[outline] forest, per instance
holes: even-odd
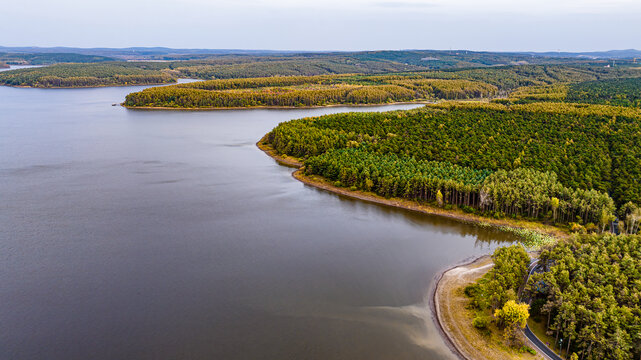
[[[458,79],[485,83],[498,87],[502,95],[520,86],[543,85],[561,82],[574,82],[626,77],[639,72],[624,60],[616,68],[603,68],[603,60],[591,60],[518,54],[460,51],[378,51],[331,53],[275,53],[219,54],[147,55],[137,52],[140,59],[151,59],[155,61],[113,61],[122,59],[131,59],[130,53],[107,52],[94,55],[65,53],[0,53],[0,61],[12,64],[28,64],[85,63],[66,69],[64,74],[53,75],[62,78],[85,78],[69,80],[42,81],[50,87],[63,86],[93,86],[88,84],[95,82],[98,87],[109,83],[102,80],[86,79],[86,77],[100,77],[86,74],[97,70],[92,63],[105,62],[113,65],[120,64],[121,68],[112,68],[114,75],[128,76],[131,67],[162,72],[176,78],[191,78],[204,80],[250,78],[282,76],[308,76],[350,74],[402,74],[423,79]],[[32,79],[22,82],[22,86],[42,86]],[[44,69],[40,77],[50,75]],[[1,85],[10,85],[5,81],[0,81]],[[202,94],[206,98],[212,94]]]
[[[633,78],[629,79],[616,79],[585,82],[569,85],[565,101],[571,102],[600,104],[622,106],[641,107],[641,78]]]
[[[279,106],[317,106],[341,104],[369,104],[426,100],[486,98],[504,95],[514,89],[525,86],[543,86],[563,82],[580,81],[623,76],[641,76],[641,71],[628,69],[576,68],[564,66],[526,66],[510,66],[510,67],[403,73],[376,75],[364,75],[284,76],[237,79],[218,79],[160,88],[147,89],[127,95],[124,105],[131,107],[207,108],[226,107]]]
[[[521,104],[535,102],[558,102],[581,103],[610,105],[614,106],[637,107],[641,107],[641,77],[635,77],[631,78],[609,79],[589,81],[574,83],[565,83],[552,85],[536,86],[528,86],[517,89],[510,94],[508,99],[501,99],[496,101],[504,103],[517,103]]]
[[[562,241],[541,252],[539,260],[542,270],[531,277],[526,288],[532,299],[531,312],[533,319],[544,323],[548,333],[555,339],[552,345],[568,358],[593,360],[600,359],[628,360],[641,358],[641,236],[626,235],[616,236],[610,235],[577,235],[566,241]]]
[[[165,72],[146,68],[145,64],[119,62],[110,62],[108,63],[80,64],[59,64],[43,67],[18,69],[0,72],[0,85],[50,88],[55,87],[83,87],[129,85],[156,84],[176,82],[176,78]]]
[[[641,141],[641,113],[635,109],[597,105],[579,105],[546,103],[504,106],[499,104],[467,103],[443,103],[407,111],[379,113],[345,113],[291,121],[277,126],[268,136],[269,142],[281,153],[302,158],[317,156],[332,149],[358,147],[378,155],[394,154],[419,160],[446,162],[475,169],[500,170],[510,171],[525,167],[542,173],[553,173],[564,188],[597,192],[610,194],[618,207],[628,201],[641,204],[641,149],[638,145]],[[560,214],[560,221],[571,222],[577,215],[571,212]],[[547,215],[544,207],[533,212],[534,218]],[[521,211],[506,208],[508,214]]]
[[[336,75],[334,76],[297,76],[242,79],[212,80],[159,88],[152,88],[127,95],[124,105],[132,107],[165,107],[198,108],[269,106],[319,106],[337,104],[372,104],[433,99],[462,99],[494,96],[499,90],[494,86],[480,82],[454,79],[447,80],[397,76],[384,76]]]

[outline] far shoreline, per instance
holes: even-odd
[[[363,104],[335,104],[321,105],[299,106],[255,106],[233,107],[173,107],[151,106],[129,106],[122,103],[120,105],[125,108],[134,110],[138,109],[143,110],[171,110],[204,111],[227,110],[240,110],[263,109],[278,109],[282,110],[309,109],[343,107],[351,107],[355,108],[364,107],[370,107],[394,105],[410,105],[414,104],[421,105],[434,104],[441,100],[418,100],[416,101],[397,102],[385,103]]]
[[[16,85],[0,84],[0,86],[4,86],[13,88],[32,89],[44,89],[48,90],[63,89],[84,89],[99,88],[112,87],[145,86],[168,85],[173,85],[177,84],[177,80],[176,82],[156,83],[132,84],[111,84],[88,86],[77,86],[73,87],[61,86],[52,87],[30,86]]]

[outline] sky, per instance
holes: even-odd
[[[453,49],[500,51],[580,51],[641,48],[641,0],[358,0],[72,0],[23,0],[6,2],[0,6],[0,46],[44,46],[100,47],[161,46],[178,48],[308,50]]]

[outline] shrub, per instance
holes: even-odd
[[[570,232],[574,233],[585,234],[586,232],[586,228],[579,224],[574,222],[570,222],[572,223],[569,223],[570,228]]]
[[[536,355],[537,353],[536,351],[528,346],[522,346],[519,350],[520,353],[524,353],[527,352],[533,355]]]
[[[480,292],[480,288],[479,284],[475,283],[469,285],[464,288],[464,292],[466,296],[472,298],[476,297],[479,293]]]
[[[585,225],[585,230],[589,233],[597,233],[599,229],[598,230],[598,226],[593,223],[587,223],[589,224]]]
[[[488,324],[488,320],[487,317],[482,316],[478,316],[474,318],[473,321],[472,325],[476,328],[482,330],[482,329],[486,329]]]

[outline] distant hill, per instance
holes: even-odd
[[[115,58],[96,55],[92,55],[72,53],[4,53],[0,52],[0,62],[15,65],[25,64],[36,65],[47,65],[59,63],[91,63],[112,61],[116,60]]]
[[[316,55],[324,54],[356,56],[369,59],[376,58],[394,61],[401,60],[408,60],[407,64],[420,65],[427,61],[467,61],[481,66],[485,65],[508,64],[512,61],[526,61],[534,57],[554,58],[623,59],[641,58],[641,51],[633,49],[586,52],[494,52],[459,50],[431,50],[367,51],[347,52],[270,50],[240,49],[178,49],[163,47],[95,48],[57,47],[6,47],[0,46],[0,52],[40,54],[47,53],[69,53],[125,59],[150,60],[168,60],[201,59],[210,56],[233,55],[270,56],[285,56],[311,54]],[[412,54],[423,57],[415,59]]]
[[[641,58],[641,50],[631,49],[625,50],[614,50],[606,51],[584,52],[529,52],[523,53],[530,55],[552,57],[579,58],[604,59],[626,59]]]
[[[228,49],[175,49],[163,47],[140,47],[118,48],[86,48],[64,47],[6,47],[0,46],[0,52],[25,53],[30,53],[34,54],[41,53],[70,53],[88,55],[94,55],[121,58],[149,59],[160,56],[173,55],[268,55],[294,53],[290,51],[258,50]]]
[[[550,56],[540,53],[487,52],[463,50],[404,50],[390,51],[386,50],[351,52],[284,52],[264,50],[176,49],[157,47],[150,48],[142,47],[118,49],[102,48],[85,49],[71,48],[6,47],[1,49],[9,52],[0,54],[0,62],[14,64],[47,65],[61,63],[74,63],[78,66],[61,66],[50,69],[45,68],[23,72],[5,71],[0,77],[5,78],[0,84],[19,86],[72,87],[89,86],[111,86],[121,80],[125,83],[132,83],[131,75],[142,76],[136,81],[157,83],[170,81],[177,78],[210,79],[252,78],[276,76],[308,76],[342,74],[381,74],[441,70],[449,73],[462,69],[484,69],[498,67],[520,67],[528,69],[532,66],[548,65],[577,66],[602,68],[611,64],[608,59],[576,53],[564,57],[560,52]],[[632,64],[632,59],[617,58],[616,65],[624,68]],[[610,53],[620,56],[626,56],[637,50],[627,50]]]

